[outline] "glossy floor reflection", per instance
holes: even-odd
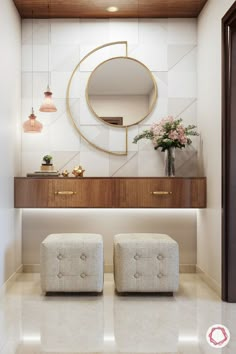
[[[213,291],[194,274],[181,274],[180,289],[176,297],[142,296],[128,296],[122,297],[115,295],[112,274],[106,274],[104,292],[103,296],[52,296],[44,297],[41,293],[38,274],[21,274],[18,279],[0,300],[0,350],[1,354],[87,353],[116,353],[201,354],[221,353],[236,354],[236,305],[223,303]],[[205,334],[210,325],[221,323],[227,326],[231,333],[231,340],[228,346],[222,350],[211,348],[205,340]]]

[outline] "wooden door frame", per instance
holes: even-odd
[[[230,182],[230,170],[231,166],[230,159],[230,140],[231,136],[230,131],[231,122],[233,118],[231,111],[231,103],[232,99],[231,94],[232,62],[231,58],[232,50],[232,30],[236,31],[235,22],[236,24],[236,0],[222,20],[222,300],[229,302],[236,302],[236,254],[235,257],[230,256],[230,247],[232,247],[235,237],[229,227],[229,224],[234,222],[231,215],[229,213],[231,207],[230,196],[232,192]],[[235,279],[235,285],[232,284],[232,279]],[[236,131],[235,133],[235,140],[236,138]]]

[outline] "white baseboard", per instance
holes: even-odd
[[[180,264],[179,267],[179,272],[182,273],[196,273],[196,265],[194,264]]]
[[[23,267],[23,272],[26,273],[39,273],[40,271],[40,264],[24,264]],[[180,265],[179,269],[180,273],[196,273],[196,265],[192,264],[180,264]],[[104,267],[104,272],[107,273],[113,273],[113,265],[111,264],[105,264]]]
[[[213,290],[216,292],[219,297],[221,297],[221,286],[211,277],[205,272],[197,265],[196,266],[196,271],[198,275],[199,273],[200,278]]]
[[[8,279],[0,288],[0,296],[4,295],[12,284],[16,281],[19,276],[20,275],[18,274],[23,272],[23,265],[20,265],[17,269]]]
[[[23,267],[23,272],[26,273],[40,273],[40,264],[24,264]]]

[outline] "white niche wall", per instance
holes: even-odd
[[[136,145],[132,143],[134,136],[165,116],[183,117],[185,124],[197,124],[196,107],[197,102],[196,85],[197,24],[196,19],[184,19],[135,19],[103,20],[55,19],[51,20],[51,40],[48,44],[48,20],[34,20],[34,61],[33,65],[34,75],[34,105],[37,117],[43,123],[44,128],[41,134],[22,134],[22,158],[21,175],[39,169],[43,155],[52,154],[55,168],[72,170],[75,165],[81,164],[86,169],[85,176],[163,176],[163,153],[154,150],[150,141],[142,140]],[[138,125],[129,129],[129,152],[127,156],[113,156],[100,152],[83,141],[73,127],[67,115],[65,103],[67,84],[74,68],[83,56],[97,46],[114,41],[128,41],[129,55],[143,62],[152,72],[157,82],[158,98],[155,108],[151,115]],[[102,61],[114,56],[124,55],[124,45],[102,49],[81,65],[80,70],[73,81],[71,96],[71,103],[74,116],[82,131],[91,141],[104,148],[121,152],[125,147],[125,134],[123,130],[104,125],[89,111],[85,96],[85,89],[88,78],[94,68]],[[105,257],[109,265],[111,261],[113,225],[107,222],[110,214],[104,210],[99,214],[106,225],[106,230],[100,227],[90,229],[91,221],[86,227],[77,221],[76,215],[90,215],[91,211],[67,211],[63,212],[56,210],[50,211],[49,216],[40,225],[36,223],[37,215],[44,215],[42,210],[29,211],[25,210],[23,214],[23,264],[39,263],[39,241],[49,233],[60,230],[56,225],[59,214],[63,231],[71,230],[102,231],[106,233],[105,246]],[[163,215],[172,215],[170,211],[140,211],[138,213],[139,223],[128,212],[114,214],[117,232],[128,230],[153,232],[168,231],[171,219],[172,237],[177,237],[181,242],[181,255],[182,263],[196,264],[196,214],[194,210],[190,211],[187,219],[184,211],[178,212],[178,218],[174,217],[161,219]],[[22,123],[30,113],[31,103],[31,69],[32,65],[31,44],[31,20],[22,20]],[[198,175],[197,164],[198,137],[194,144],[182,151],[177,151],[177,176]],[[51,86],[55,103],[58,109],[56,113],[42,113],[38,111],[47,84],[48,70],[48,49],[49,47]],[[126,215],[124,225],[122,215]],[[145,221],[149,212],[151,217]],[[37,225],[36,232],[33,225]],[[188,228],[184,227],[187,221]]]

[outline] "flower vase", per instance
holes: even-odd
[[[165,150],[165,176],[168,177],[174,177],[175,175],[175,148],[173,147],[170,148]]]

